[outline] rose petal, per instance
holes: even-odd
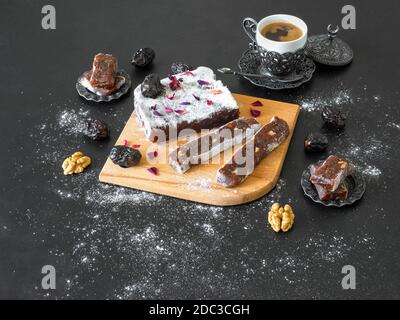
[[[261,101],[257,100],[252,103],[250,104],[255,107],[262,106],[263,106],[263,103]]]
[[[250,112],[253,117],[257,117],[260,116],[261,112],[261,111],[253,109],[250,109]]]
[[[158,155],[158,153],[156,149],[155,151],[151,152],[148,153],[148,157],[151,159],[153,159],[157,157]]]
[[[222,94],[224,92],[221,90],[210,90],[209,92],[214,95]]]
[[[170,96],[165,97],[170,100],[173,100],[175,96],[175,93],[174,93]]]
[[[179,110],[175,110],[175,114],[176,113],[180,115],[182,115],[188,112],[185,110],[177,109]]]
[[[183,74],[185,75],[189,75],[194,76],[194,74],[190,71],[184,71]]]
[[[208,99],[206,100],[207,104],[207,105],[211,106],[213,103],[213,101]]]
[[[198,84],[201,86],[205,85],[209,85],[211,84],[207,81],[201,80],[197,80]]]
[[[165,107],[165,111],[168,113],[172,113],[173,111],[173,109],[168,107]]]
[[[191,103],[189,102],[181,102],[180,105],[191,105]]]
[[[123,144],[125,147],[128,146],[128,141],[129,140],[125,139],[123,140]]]
[[[200,101],[200,97],[194,94],[193,95],[193,96],[196,100]]]
[[[141,145],[139,144],[133,144],[132,147],[133,148],[137,149],[140,148]]]
[[[152,112],[154,113],[153,114],[157,116],[163,116],[163,114],[162,114],[156,110]]]
[[[181,88],[181,84],[178,79],[174,76],[169,76],[169,78],[171,82],[169,84],[170,89],[173,91],[178,90],[176,89]]]
[[[158,175],[158,169],[155,167],[151,167],[147,169],[150,173],[154,175]]]

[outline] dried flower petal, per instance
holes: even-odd
[[[252,103],[250,104],[255,107],[262,106],[263,106],[263,103],[261,101],[257,100]]]
[[[200,101],[200,97],[194,94],[193,95],[193,96],[196,100]]]
[[[172,100],[174,99],[175,95],[175,93],[174,93],[171,95],[166,97],[167,99]]]
[[[261,111],[253,109],[250,109],[250,112],[253,117],[257,117],[260,116],[261,112]]]
[[[198,84],[201,86],[205,85],[209,85],[211,84],[207,81],[201,80],[197,80]]]
[[[153,159],[157,157],[158,155],[158,151],[156,150],[151,152],[150,152],[147,154],[150,159]]]
[[[157,116],[163,116],[163,114],[162,114],[156,110],[152,112],[154,113],[153,114]]]
[[[154,175],[158,175],[158,169],[155,167],[151,167],[147,169],[150,173]]]
[[[185,75],[189,75],[194,76],[194,74],[190,71],[184,71],[183,74]]]
[[[209,92],[214,95],[222,94],[223,92],[224,91],[217,89],[219,90],[210,90]]]
[[[165,107],[165,111],[168,113],[172,113],[173,111],[173,109],[168,107]]]
[[[136,149],[140,148],[141,145],[139,144],[134,144],[133,143],[132,148]]]
[[[185,110],[177,109],[179,110],[175,110],[175,114],[176,113],[180,115],[182,115],[188,112]]]
[[[184,101],[186,102],[181,102],[180,105],[191,105],[191,103],[189,102]]]
[[[169,84],[170,89],[174,91],[178,89],[179,88],[181,88],[181,84],[178,79],[174,76],[169,76],[169,78],[171,82]]]
[[[126,139],[123,140],[123,145],[126,146],[128,146],[128,140]]]
[[[213,101],[208,99],[206,100],[207,104],[207,105],[211,106],[213,103]]]

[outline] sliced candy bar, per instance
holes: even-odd
[[[170,153],[169,158],[170,165],[179,173],[185,173],[191,166],[206,162],[213,157],[223,151],[250,138],[258,131],[261,126],[258,121],[252,118],[250,119],[239,118],[230,122],[211,132],[196,139],[182,145]]]
[[[348,186],[346,182],[347,181],[343,181],[335,191],[331,192],[327,191],[324,187],[324,186],[318,184],[314,184],[314,186],[317,192],[320,199],[320,200],[324,201],[335,200],[343,200],[347,199],[348,195]],[[318,167],[314,165],[310,167],[310,172],[312,176],[319,167]]]
[[[226,187],[233,187],[239,184],[247,178],[251,174],[258,163],[268,154],[278,147],[289,135],[290,131],[287,123],[283,120],[277,117],[273,117],[269,123],[265,125],[257,132],[253,138],[240,148],[226,164],[217,171],[217,182]]]
[[[315,170],[314,174],[311,175],[310,180],[313,184],[317,184],[322,186],[329,192],[335,191],[348,175],[351,173],[352,167],[351,163],[347,160],[341,159],[333,155],[331,155],[324,161],[322,165]]]

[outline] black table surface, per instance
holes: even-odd
[[[48,1],[20,1],[2,0],[0,6],[0,65],[1,123],[0,202],[0,298],[39,299],[85,298],[114,299],[171,298],[317,299],[400,298],[400,253],[399,212],[396,200],[400,190],[398,169],[400,117],[398,80],[400,76],[399,44],[396,35],[400,5],[395,1],[352,1],[357,13],[356,30],[342,30],[339,35],[350,44],[356,54],[353,63],[345,68],[330,68],[319,65],[312,81],[295,90],[276,92],[253,86],[245,80],[225,75],[217,75],[234,92],[300,104],[302,109],[277,187],[268,195],[250,204],[225,208],[209,206],[99,183],[97,177],[110,150],[133,109],[133,94],[110,104],[89,103],[78,96],[74,86],[77,77],[90,67],[92,57],[98,52],[113,53],[119,60],[119,65],[130,73],[135,88],[150,71],[166,76],[173,61],[183,61],[195,66],[204,65],[215,69],[221,66],[235,66],[249,42],[241,28],[242,18],[249,16],[259,19],[272,13],[290,13],[303,18],[309,26],[309,34],[324,33],[328,23],[341,24],[341,9],[348,1],[227,1],[50,1],[56,8],[56,30],[43,30],[41,9]],[[341,106],[348,114],[346,130],[341,133],[328,133],[330,141],[329,153],[339,154],[352,160],[365,175],[368,187],[364,198],[356,205],[340,208],[327,208],[313,202],[304,196],[299,183],[302,171],[310,164],[327,155],[307,155],[303,149],[303,138],[311,131],[323,131],[320,111],[323,105]],[[275,234],[267,224],[267,214],[273,201],[292,204],[296,214],[294,229],[286,234]],[[100,118],[109,124],[113,135],[108,141],[100,143],[89,142],[79,132],[78,123],[88,116]],[[63,159],[78,149],[93,157],[93,165],[81,175],[63,177],[61,166]],[[156,59],[151,67],[143,70],[135,69],[130,63],[132,52],[145,45],[155,49]],[[53,265],[56,270],[56,290],[44,290],[41,285],[43,265]],[[356,271],[356,290],[343,290],[341,284],[344,265],[353,265]]]

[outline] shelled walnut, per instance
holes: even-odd
[[[85,168],[89,166],[91,163],[91,158],[87,156],[86,156],[81,152],[75,152],[73,155],[65,159],[62,165],[62,167],[64,171],[64,175],[69,175],[74,173],[77,174],[83,172]]]
[[[285,232],[289,231],[292,227],[294,223],[294,220],[295,216],[293,210],[290,205],[286,204],[284,207],[280,207],[280,203],[274,203],[271,208],[271,209],[268,214],[268,221],[275,232],[277,232],[281,231]]]

